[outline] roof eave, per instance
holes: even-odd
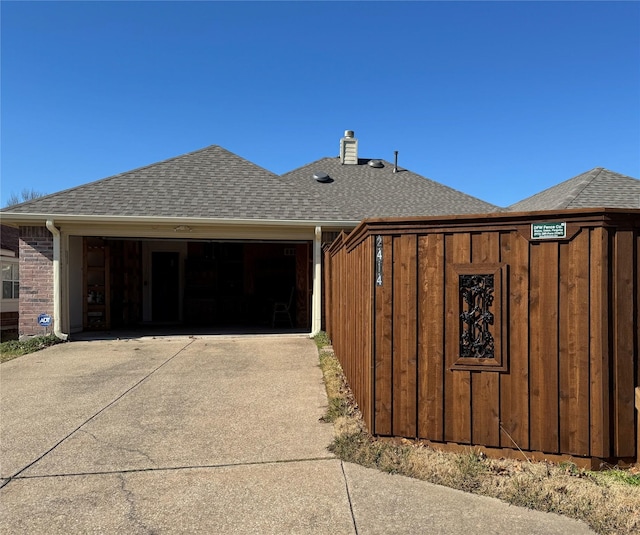
[[[147,224],[204,225],[223,225],[283,227],[335,227],[339,228],[350,227],[354,228],[361,222],[357,220],[292,220],[270,219],[217,218],[195,217],[163,217],[98,215],[66,214],[20,213],[1,212],[2,224],[13,226],[28,226],[36,223],[44,225],[47,220],[51,220],[57,223],[100,223],[111,224],[115,223],[126,224]]]

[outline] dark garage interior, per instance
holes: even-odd
[[[110,239],[86,237],[84,243],[83,288],[85,297],[83,307],[83,330],[127,329],[154,326],[178,326],[197,329],[234,329],[247,332],[258,331],[308,330],[310,326],[311,274],[312,261],[310,242],[213,241],[190,240],[177,251],[155,250],[145,252],[144,240],[126,239]]]

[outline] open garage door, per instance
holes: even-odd
[[[91,251],[91,259],[84,258],[83,289],[78,294],[83,295],[84,330],[107,329],[130,329],[153,326],[180,326],[184,332],[193,327],[194,332],[213,331],[256,332],[310,331],[311,324],[312,264],[312,242],[168,240],[104,239],[86,237],[85,241],[85,256]],[[94,287],[96,269],[105,276],[98,304]],[[99,308],[101,321],[97,322]]]

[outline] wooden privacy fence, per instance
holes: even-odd
[[[640,210],[586,209],[556,212],[509,213],[431,218],[366,220],[348,236],[341,234],[325,252],[326,328],[370,431],[375,435],[414,438],[435,442],[508,449],[616,461],[630,461],[637,457],[635,390],[640,384],[640,369],[638,364],[640,281]]]

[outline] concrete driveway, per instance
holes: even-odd
[[[316,534],[463,533],[590,533],[583,524],[559,517],[509,506],[498,501],[470,495],[399,476],[391,476],[339,461],[325,450],[332,437],[332,426],[318,422],[327,404],[314,342],[302,336],[195,337],[167,337],[76,342],[56,346],[3,364],[0,370],[0,525],[5,533],[205,533]]]

